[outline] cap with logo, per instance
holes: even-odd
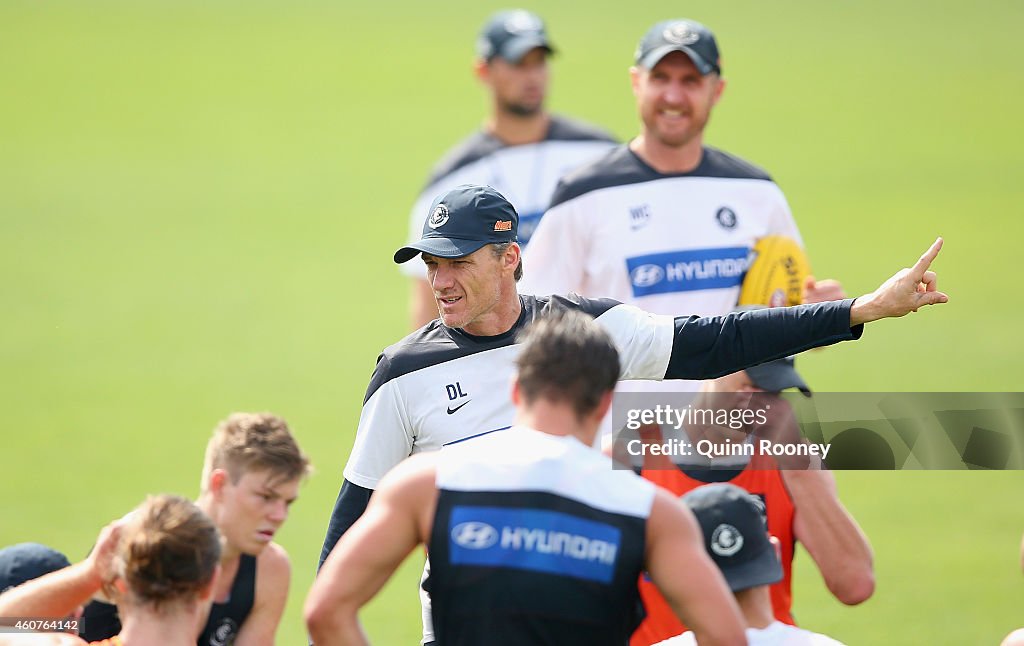
[[[21,543],[0,549],[0,592],[70,565],[65,555],[58,551],[38,543]]]
[[[498,12],[487,21],[477,40],[477,55],[488,62],[497,56],[512,63],[517,63],[530,51],[535,48],[544,48],[549,54],[555,51],[547,35],[543,20],[537,15],[525,10],[518,9]]]
[[[774,546],[769,539],[761,500],[739,487],[725,482],[700,486],[680,498],[694,514],[702,530],[706,550],[722,572],[731,590],[735,592],[757,586],[773,584],[783,579],[783,571]]]
[[[707,75],[713,72],[721,73],[720,57],[716,39],[708,28],[697,22],[685,19],[676,19],[660,22],[651,27],[640,41],[635,54],[636,64],[649,70],[668,54],[675,51],[683,52],[689,57],[702,75]]]
[[[421,239],[399,249],[394,255],[394,261],[399,264],[409,261],[421,252],[443,258],[456,258],[466,256],[489,244],[517,241],[518,216],[514,208],[508,200],[492,187],[480,185],[461,185],[438,197],[431,206],[422,230]]]

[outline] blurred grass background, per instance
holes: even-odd
[[[102,525],[138,503],[148,491],[196,494],[204,444],[215,423],[234,410],[271,410],[286,417],[318,468],[278,538],[293,557],[293,582],[279,643],[304,644],[301,612],[376,353],[406,332],[406,286],[389,257],[404,238],[408,210],[435,159],[482,120],[487,101],[470,74],[475,34],[496,3],[171,1],[7,2],[0,5],[0,387],[4,414],[0,545],[35,539],[82,557]],[[802,372],[821,391],[1022,391],[1018,276],[1024,190],[1024,74],[1021,70],[1024,5],[1016,1],[715,2],[625,4],[600,0],[583,5],[536,3],[561,53],[553,62],[552,108],[603,125],[625,140],[638,130],[627,74],[636,40],[656,20],[683,15],[706,22],[719,36],[729,86],[709,128],[708,141],[768,168],[788,195],[819,277],[840,277],[851,294],[860,294],[914,259],[938,233],[948,242],[935,266],[952,302],[904,321],[874,324],[862,340],[803,358]],[[876,595],[862,607],[844,608],[829,596],[805,552],[797,557],[795,611],[803,624],[852,644],[991,644],[1024,622],[1024,585],[1018,563],[1024,478],[1019,472],[838,473],[842,496],[874,542],[878,581]],[[362,616],[371,637],[384,644],[415,643],[419,635],[418,554]]]

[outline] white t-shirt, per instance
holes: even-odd
[[[829,637],[777,621],[762,629],[747,628],[745,632],[749,646],[844,646],[842,643]],[[690,631],[658,643],[654,646],[696,646],[696,642],[693,632]]]
[[[550,201],[557,182],[563,175],[606,152],[615,145],[614,139],[607,133],[587,124],[553,114],[544,140],[536,143],[510,146],[486,132],[477,132],[452,149],[437,165],[410,213],[408,238],[410,242],[419,240],[431,205],[438,196],[462,184],[480,184],[492,186],[514,205],[519,216],[518,241],[525,248]],[[425,266],[418,258],[400,265],[402,272],[411,277],[425,277]]]

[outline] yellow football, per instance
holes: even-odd
[[[796,240],[786,236],[771,235],[759,239],[751,251],[747,270],[744,276],[737,305],[759,305],[771,307],[796,305],[802,302],[803,282],[810,273],[810,265],[805,252]]]

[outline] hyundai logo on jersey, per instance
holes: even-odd
[[[453,564],[501,567],[536,571],[607,583],[612,580],[621,540],[621,530],[615,526],[558,512],[536,509],[467,506],[454,506],[449,521],[450,559]]]
[[[626,262],[634,297],[658,294],[734,287],[739,286],[749,265],[749,246],[665,252],[627,258]]]
[[[497,530],[492,526],[486,523],[475,521],[468,521],[455,526],[451,533],[452,540],[460,546],[469,549],[485,549],[492,546],[497,541],[498,535]]]

